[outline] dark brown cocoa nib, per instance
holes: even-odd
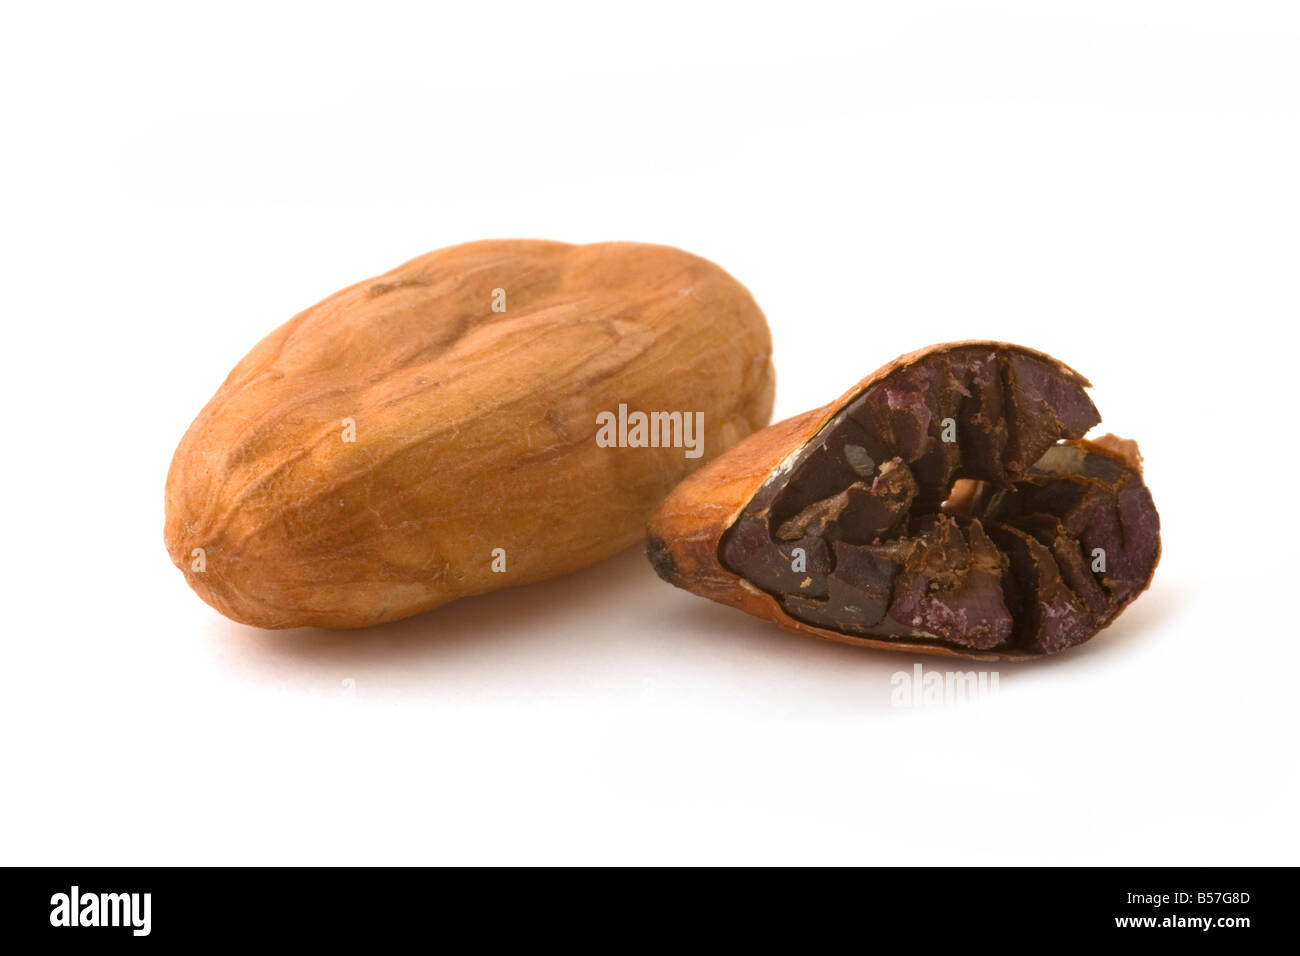
[[[764,484],[722,538],[719,557],[726,568],[774,596],[788,615],[809,624],[851,635],[943,644],[959,648],[1052,654],[1089,639],[1150,581],[1159,553],[1159,518],[1139,472],[1119,455],[1077,440],[1101,419],[1079,376],[1037,354],[1006,347],[961,346],[934,352],[872,384],[845,406],[782,469]]]

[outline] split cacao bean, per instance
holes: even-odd
[[[963,342],[922,349],[885,366],[829,405],[761,430],[682,483],[663,504],[648,526],[648,556],[661,577],[678,586],[766,618],[799,633],[866,646],[991,660],[1042,657],[1078,645],[1108,625],[1150,582],[1160,554],[1159,518],[1142,474],[1137,444],[1109,435],[1092,442],[1081,437],[1101,420],[1081,375],[1051,357],[1020,346],[991,342]]]

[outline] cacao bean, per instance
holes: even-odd
[[[996,660],[1044,656],[1077,645],[1108,625],[1151,581],[1160,551],[1158,513],[1144,483],[1136,444],[1110,436],[1090,442],[1081,438],[1100,419],[1081,375],[1048,356],[1019,346],[987,341],[936,346],[904,356],[865,379],[835,403],[757,432],[678,487],[649,522],[648,554],[659,575],[673,584],[761,616],[801,633],[865,646]]]
[[[769,334],[763,315],[745,288],[714,264],[676,249],[635,243],[569,244],[523,240],[477,242],[436,251],[334,294],[276,329],[241,360],[180,441],[167,478],[165,540],[172,559],[201,598],[232,619],[263,627],[357,627],[402,618],[461,597],[562,575],[609,557],[640,539],[648,515],[678,481],[769,420],[774,384]],[[620,429],[623,447],[604,447],[601,419],[662,412],[661,429],[676,445],[644,448]],[[681,447],[697,420],[704,426],[693,448]]]

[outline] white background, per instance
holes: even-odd
[[[1293,4],[1082,2],[737,5],[280,4],[7,6],[0,35],[5,363],[1,855],[6,864],[459,862],[1293,863],[1297,861],[1297,635],[1295,325],[1300,312],[1300,28]],[[1140,439],[1164,528],[1165,555],[1152,590],[1093,642],[1050,662],[1002,667],[997,698],[953,708],[892,708],[890,677],[919,659],[813,642],[662,584],[637,550],[570,578],[472,600],[367,633],[264,632],[227,622],[190,592],[162,546],[162,487],[181,433],[233,365],[265,332],[329,292],[437,247],[485,237],[654,240],[710,257],[750,287],[772,323],[779,375],[778,418],[822,404],[894,355],[934,342],[985,336],[1053,352],[1091,377],[1107,429]]]

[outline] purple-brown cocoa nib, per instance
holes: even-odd
[[[1105,449],[1076,440],[1101,420],[1081,377],[1044,356],[1009,346],[967,346],[932,352],[869,386],[839,411],[799,452],[792,465],[767,480],[722,538],[719,556],[724,566],[774,596],[792,618],[847,634],[945,644],[961,648],[1052,654],[1086,640],[1107,624],[1149,582],[1159,555],[1159,518],[1137,467]],[[974,482],[974,494],[952,495],[957,481]]]

